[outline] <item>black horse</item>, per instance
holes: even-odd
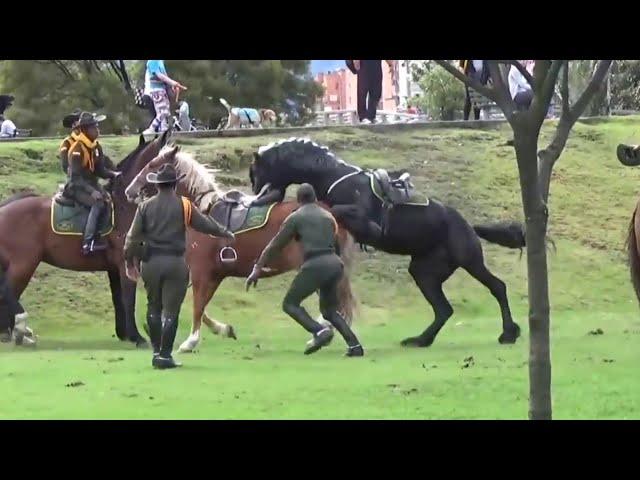
[[[402,346],[430,346],[454,310],[442,290],[442,285],[460,266],[489,289],[500,305],[503,325],[503,330],[499,338],[499,343],[514,343],[520,334],[520,328],[512,319],[504,283],[490,272],[484,264],[483,253],[479,237],[504,247],[521,249],[526,245],[523,227],[517,223],[471,227],[458,211],[434,200],[421,204],[400,204],[389,206],[377,192],[373,191],[373,173],[348,164],[338,158],[325,147],[320,146],[307,139],[288,139],[259,149],[250,168],[250,177],[254,193],[259,194],[256,204],[283,200],[286,188],[291,184],[309,183],[314,186],[319,200],[329,204],[337,220],[349,230],[357,241],[388,253],[412,256],[409,272],[424,296],[431,305],[435,314],[434,322],[418,336],[402,340]]]

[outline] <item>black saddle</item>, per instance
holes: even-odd
[[[209,214],[214,220],[229,230],[235,232],[241,229],[245,224],[250,208],[251,201],[255,200],[256,196],[248,195],[238,190],[231,190],[223,195],[222,199],[215,203],[211,208]]]
[[[409,173],[405,172],[397,178],[391,178],[386,170],[382,169],[378,169],[372,172],[374,178],[377,182],[381,190],[382,196],[385,202],[394,205],[399,205],[407,203],[411,200],[414,186],[410,181],[410,177]]]

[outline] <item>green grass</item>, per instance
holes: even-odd
[[[106,274],[81,274],[41,266],[23,297],[33,327],[41,338],[35,351],[0,344],[0,418],[125,418],[442,419],[526,419],[528,406],[528,350],[526,262],[519,253],[484,244],[488,266],[506,282],[515,319],[524,331],[518,344],[504,347],[496,343],[501,327],[498,305],[484,288],[464,272],[457,272],[444,286],[455,312],[433,346],[427,349],[401,349],[399,340],[423,331],[433,314],[406,271],[409,258],[360,253],[353,282],[363,306],[354,326],[367,351],[364,359],[343,359],[344,343],[337,336],[331,346],[308,358],[301,354],[308,336],[279,310],[282,294],[293,274],[260,281],[257,292],[244,293],[241,279],[226,280],[207,310],[213,317],[236,326],[238,342],[213,336],[207,331],[197,354],[179,356],[185,366],[178,371],[152,371],[149,351],[139,351],[116,340]],[[637,116],[593,124],[577,124],[554,173],[550,202],[550,232],[559,250],[550,256],[554,417],[567,419],[640,418],[640,382],[636,373],[639,360],[640,314],[629,282],[623,247],[629,219],[637,200],[639,171],[621,166],[614,157],[617,142],[638,142]],[[473,223],[523,217],[513,149],[502,145],[511,135],[506,127],[488,131],[428,129],[382,134],[349,128],[312,135],[347,161],[370,167],[383,166],[409,169],[420,191],[456,207]],[[0,195],[28,186],[50,194],[62,179],[57,170],[56,142],[36,141],[0,145]],[[246,186],[246,169],[252,150],[277,136],[229,139],[196,139],[181,142],[202,160],[225,170],[219,176],[227,184]],[[137,138],[105,140],[106,153],[118,159],[135,146]],[[183,306],[179,342],[185,339],[191,323],[191,296]],[[144,295],[138,291],[138,320],[144,319]],[[543,128],[543,141],[553,135],[552,123]],[[308,303],[310,312],[317,315],[314,297]],[[602,335],[588,334],[600,327]]]

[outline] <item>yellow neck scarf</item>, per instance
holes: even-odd
[[[98,143],[97,140],[93,141],[93,142],[82,132],[81,131],[77,133],[75,131],[71,133],[71,137],[76,141],[79,141],[91,150],[95,149]]]
[[[85,134],[81,131],[77,133],[75,131],[71,133],[71,137],[75,142],[79,142],[86,147],[86,149],[83,154],[83,162],[84,166],[92,172],[96,171],[95,170],[95,163],[93,153],[96,148],[98,144],[97,140],[92,142]]]

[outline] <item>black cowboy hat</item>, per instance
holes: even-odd
[[[6,108],[10,107],[15,99],[15,97],[11,95],[0,95],[0,114],[5,113],[3,112],[7,109]]]
[[[186,176],[183,174],[178,176],[176,171],[172,164],[166,164],[161,167],[157,173],[150,173],[146,175],[147,182],[155,184],[172,183],[176,183]]]
[[[637,149],[637,147],[623,144],[619,144],[616,151],[618,159],[623,165],[628,166],[636,166],[640,165],[640,150]]]
[[[75,124],[79,119],[81,114],[81,110],[80,109],[76,109],[70,114],[66,115],[63,119],[62,124],[63,122],[63,127],[68,128],[75,128]]]
[[[79,116],[78,120],[75,124],[74,128],[78,128],[96,125],[106,119],[106,115],[98,115],[94,113],[86,112],[82,112]]]

